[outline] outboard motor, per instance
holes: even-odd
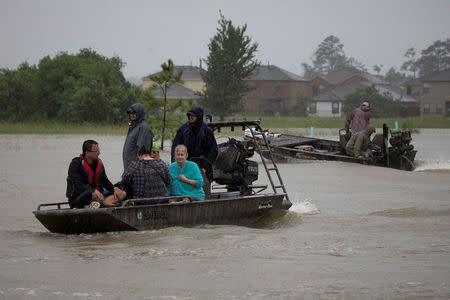
[[[226,185],[227,191],[239,191],[241,195],[252,195],[251,184],[258,179],[258,163],[248,159],[253,156],[255,149],[252,141],[238,141],[231,137],[227,142],[218,144],[218,155],[213,165],[214,181],[219,184]]]
[[[391,136],[389,140],[391,147],[389,147],[389,158],[391,166],[404,170],[414,170],[414,162],[415,156],[417,152],[412,144],[410,144],[411,140],[412,140],[410,130],[404,130],[402,131],[391,131]]]

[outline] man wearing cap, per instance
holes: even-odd
[[[202,171],[206,176],[207,181],[205,181],[204,187],[206,198],[209,199],[210,187],[210,183],[213,179],[212,165],[217,157],[218,149],[216,141],[213,132],[203,121],[203,117],[204,113],[202,107],[193,107],[187,114],[188,122],[181,126],[178,130],[172,144],[171,161],[175,161],[175,147],[181,144],[186,146],[188,154],[188,160],[196,162]]]
[[[127,136],[124,144],[123,151],[123,157],[124,171],[126,170],[129,164],[133,161],[138,160],[138,152],[141,147],[144,146],[148,149],[151,149],[154,135],[150,127],[145,118],[145,110],[144,106],[140,103],[135,103],[128,108],[127,113],[129,116],[129,127]]]
[[[365,129],[368,124],[369,124],[370,120],[371,113],[370,112],[370,106],[368,102],[363,102],[360,107],[357,108],[352,111],[347,115],[345,123],[345,128],[348,136],[350,132],[351,127],[351,131],[352,135],[353,135]],[[350,128],[350,124],[351,122],[351,126]]]

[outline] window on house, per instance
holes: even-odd
[[[423,86],[423,93],[429,93],[430,91],[430,87],[428,83],[424,83]]]
[[[314,102],[310,104],[310,106],[309,113],[312,114],[316,114],[317,110],[317,104]]]
[[[443,105],[440,103],[439,102],[436,106],[436,113],[438,114],[442,114],[443,110]]]
[[[339,103],[337,102],[332,102],[332,114],[339,114]]]
[[[319,93],[318,86],[314,85],[313,87],[312,85],[312,90],[313,96],[317,96]]]
[[[407,86],[406,90],[406,94],[409,95],[413,94],[412,93],[412,87],[411,86]]]
[[[319,85],[319,94],[322,94],[324,90],[324,86],[323,85]]]
[[[423,105],[423,110],[424,114],[426,114],[430,113],[430,104],[426,103]]]

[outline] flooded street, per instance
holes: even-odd
[[[152,231],[78,235],[51,234],[32,215],[38,204],[63,201],[69,161],[81,152],[81,143],[90,137],[100,143],[101,157],[110,181],[117,182],[122,172],[122,148],[125,137],[111,136],[57,135],[0,135],[0,299],[302,299],[359,299],[364,298],[387,299],[450,299],[450,129],[425,129],[414,135],[412,143],[418,151],[416,158],[417,169],[411,172],[341,162],[313,161],[278,165],[293,205],[286,215],[273,214],[251,227],[204,225],[192,228],[176,227]],[[161,155],[170,159],[167,149]]]

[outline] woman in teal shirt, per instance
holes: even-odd
[[[197,164],[191,161],[187,161],[188,154],[187,153],[187,149],[184,145],[180,144],[175,149],[175,161],[169,166],[169,170],[172,180],[172,182],[169,189],[170,195],[177,196],[192,196],[200,200],[204,200],[205,198],[203,188],[203,178],[201,174],[200,170]]]

